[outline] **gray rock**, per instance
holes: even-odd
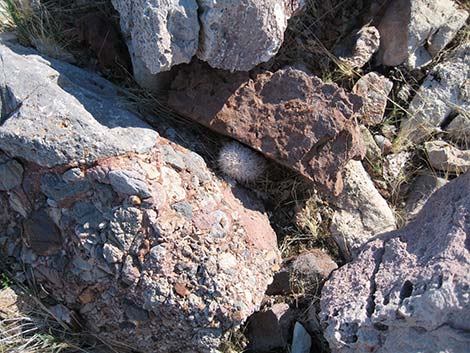
[[[305,0],[248,0],[244,3],[228,0],[215,1],[201,0],[199,4],[201,31],[199,48],[197,54],[198,58],[207,62],[213,67],[233,71],[248,71],[258,64],[269,60],[277,53],[283,41],[289,18],[302,8],[306,4]]]
[[[71,169],[70,169],[62,175],[62,179],[66,182],[68,183],[71,182],[76,182],[83,178],[83,174],[80,168],[73,168]]]
[[[180,203],[176,203],[171,206],[176,212],[180,213],[185,217],[188,219],[192,219],[193,215],[192,206],[187,202],[178,202]]]
[[[2,164],[0,160],[0,191],[8,191],[16,187],[22,183],[23,175],[24,171],[22,165],[15,160],[9,160]]]
[[[470,324],[468,320],[470,313],[469,297],[470,279],[470,253],[468,249],[470,206],[470,173],[466,173],[435,192],[415,219],[402,229],[382,235],[367,243],[353,262],[335,271],[323,288],[321,298],[321,319],[325,337],[329,342],[332,353],[374,352],[381,353],[410,352],[450,352],[461,353],[468,352],[470,341]]]
[[[72,183],[68,183],[64,182],[60,176],[56,174],[51,173],[47,173],[42,176],[41,181],[41,190],[46,196],[55,201],[61,201],[68,198],[72,198],[78,195],[83,194],[89,191],[91,186],[87,180],[81,180],[77,182]]]
[[[167,163],[179,171],[185,169],[186,165],[181,154],[176,152],[172,146],[168,145],[163,145],[161,148],[165,162]]]
[[[157,74],[163,71],[168,71],[172,66],[184,63],[189,63],[197,51],[199,34],[198,9],[198,2],[194,0],[185,0],[181,1],[175,0],[166,1],[158,0],[112,0],[113,5],[120,14],[120,22],[122,31],[128,42],[128,46],[132,58],[134,69],[138,79],[146,74]]]
[[[463,141],[465,142],[470,141],[470,116],[463,112],[459,114],[453,119],[452,119],[448,126],[445,128],[445,132],[451,137],[455,140],[459,141]]]
[[[411,185],[409,194],[406,200],[405,209],[405,215],[408,220],[412,219],[416,217],[432,194],[442,187],[447,184],[447,180],[431,174],[425,173],[427,174],[422,174],[415,179]]]
[[[468,15],[466,11],[458,8],[454,1],[450,0],[397,0],[390,2],[381,21],[378,26],[381,38],[381,46],[378,54],[379,60],[383,65],[396,66],[404,63],[411,69],[418,68],[429,63],[453,38],[459,29],[464,26]]]
[[[16,73],[0,77],[0,90],[9,94],[2,94],[2,112],[0,130],[0,149],[45,167],[69,164],[75,161],[84,160],[90,163],[103,158],[129,152],[147,152],[155,145],[158,134],[134,114],[124,108],[127,103],[119,95],[119,90],[103,78],[68,64],[38,56],[36,52],[10,43],[0,43],[0,65],[2,72]]]
[[[291,350],[292,353],[310,353],[310,349],[312,344],[311,336],[310,335],[305,329],[301,323],[297,322],[296,323],[294,327],[294,331]]]
[[[378,234],[396,229],[396,221],[392,211],[383,197],[379,194],[366,171],[364,169],[360,161],[350,161],[345,168],[345,186],[341,195],[333,202],[337,209],[334,213],[330,229],[335,240],[340,248],[343,256],[347,259],[351,259],[355,251],[359,248],[372,237]]]
[[[131,195],[136,195],[144,199],[152,196],[147,184],[144,176],[135,171],[125,170],[112,170],[108,175],[111,185],[115,191],[122,194]]]
[[[470,150],[461,150],[443,141],[431,141],[425,143],[425,150],[431,167],[444,172],[454,174],[460,174],[470,169]]]
[[[371,58],[374,53],[379,49],[380,43],[380,35],[377,29],[373,26],[366,26],[351,34],[343,40],[337,48],[335,48],[335,53],[340,61],[345,65],[347,69],[353,69],[362,68]]]
[[[470,44],[467,43],[462,45],[455,50],[450,58],[435,67],[433,71],[428,75],[410,104],[409,110],[410,114],[402,125],[399,137],[405,143],[419,142],[433,133],[441,131],[441,127],[445,129],[449,119],[463,113],[470,111],[470,84],[468,78],[470,75]],[[469,119],[460,120],[460,133],[454,129],[453,133],[454,137],[459,137],[464,140],[466,130],[470,128]]]
[[[82,201],[78,201],[80,202],[75,203],[71,210],[71,214],[78,224],[83,225],[87,225],[87,226],[95,229],[99,228],[102,222],[104,222],[104,218],[100,211],[91,203]]]

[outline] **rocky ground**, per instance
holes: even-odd
[[[0,352],[292,352],[467,352],[470,345],[470,254],[470,144],[470,5],[467,1],[431,0],[226,1],[94,0],[1,0],[0,66],[0,255]]]

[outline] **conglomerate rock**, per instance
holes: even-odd
[[[0,45],[1,71],[10,73],[0,78],[2,117],[0,128],[0,250],[4,259],[27,269],[25,274],[47,290],[53,300],[80,314],[86,326],[105,340],[125,343],[143,352],[210,352],[216,349],[226,329],[239,325],[258,307],[279,261],[275,235],[259,205],[247,196],[245,191],[221,182],[209,171],[202,157],[162,138],[135,115],[124,109],[116,88],[94,75],[65,64],[41,57],[20,47]]]
[[[388,353],[399,352],[447,352],[466,353],[470,344],[470,324],[468,320],[470,313],[470,257],[469,246],[470,224],[470,173],[466,173],[435,192],[415,219],[402,229],[376,237],[364,246],[354,261],[334,272],[323,288],[321,299],[321,317],[325,336],[333,353],[366,352]]]
[[[343,184],[341,173],[344,166],[349,160],[362,158],[365,152],[360,133],[354,118],[362,106],[360,97],[349,94],[334,84],[325,84],[318,78],[296,69],[289,68],[275,72],[263,72],[251,78],[248,73],[239,73],[231,74],[224,71],[211,69],[201,63],[194,63],[180,70],[173,83],[169,95],[169,105],[176,111],[218,132],[234,138],[260,152],[266,156],[302,174],[327,190],[337,194],[342,190]]]

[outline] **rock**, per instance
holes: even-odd
[[[128,45],[134,68],[134,73],[138,79],[147,74],[157,74],[163,71],[168,71],[174,65],[189,63],[196,53],[198,46],[198,39],[200,26],[198,22],[198,5],[196,0],[175,1],[145,0],[130,1],[126,0],[112,0],[112,4],[120,14],[120,24]]]
[[[354,86],[352,90],[353,93],[358,95],[364,99],[363,113],[360,120],[366,125],[371,126],[382,124],[386,106],[388,101],[388,96],[393,86],[392,81],[385,77],[374,72],[370,72],[359,79]]]
[[[310,353],[310,349],[312,344],[311,336],[299,322],[297,322],[294,327],[294,331],[291,350],[292,353]]]
[[[273,305],[267,310],[254,313],[247,321],[246,335],[249,341],[247,349],[258,352],[269,352],[278,349],[283,349],[287,346],[293,321],[295,317],[287,304],[283,303]]]
[[[342,255],[347,259],[351,259],[357,250],[372,237],[378,234],[396,229],[396,221],[393,212],[374,186],[369,176],[359,161],[352,161],[347,164],[345,175],[345,187],[342,194],[332,202],[336,208],[331,223],[330,229],[335,240],[340,248]]]
[[[373,54],[379,49],[380,43],[380,35],[378,30],[373,26],[365,26],[357,31],[350,34],[335,50],[335,54],[342,63],[349,69],[355,69],[362,68],[371,59]]]
[[[117,90],[109,88],[109,97],[87,89],[87,73],[65,64],[53,63],[83,80],[66,83],[74,90],[64,91],[53,83],[68,79],[48,67],[46,59],[18,47],[12,48],[26,54],[21,56],[0,45],[0,53],[5,70],[15,74],[6,76],[8,86],[17,97],[27,97],[19,82],[43,85],[52,91],[39,89],[38,96],[30,95],[20,108],[21,114],[14,114],[0,126],[0,153],[2,164],[21,159],[23,174],[20,183],[13,191],[0,191],[0,255],[11,257],[21,270],[49,293],[54,302],[79,313],[85,329],[107,341],[119,341],[138,351],[162,353],[166,352],[201,353],[216,350],[227,330],[238,326],[259,308],[267,286],[279,266],[280,258],[275,235],[259,202],[252,199],[246,191],[221,181],[208,169],[202,157],[161,137],[129,111],[113,105],[118,99],[111,94]],[[164,152],[169,146],[179,153],[187,168],[181,169],[166,162]],[[10,207],[9,194],[17,194],[19,202],[35,201],[25,208],[26,216],[23,221],[16,213],[17,208]],[[59,117],[72,125],[61,133],[56,130]],[[68,172],[72,166],[81,170],[81,178],[75,178]],[[139,202],[133,202],[126,188],[142,196]],[[117,110],[119,119],[110,124],[109,120]],[[86,182],[86,189],[75,185]],[[78,104],[79,99],[84,99],[87,104]],[[101,87],[112,87],[107,81]],[[8,153],[2,154],[3,148],[9,148]],[[110,109],[103,118],[104,109]]]
[[[458,115],[453,119],[452,119],[448,126],[445,128],[445,132],[451,137],[455,140],[460,141],[466,142],[470,140],[470,117],[463,113]]]
[[[292,261],[285,262],[280,270],[275,275],[273,281],[267,288],[266,295],[288,295],[292,293],[315,294],[321,286],[322,283],[327,279],[331,272],[337,268],[337,265],[330,256],[320,249],[311,249],[300,254]]]
[[[15,160],[9,160],[2,164],[2,157],[0,154],[0,191],[8,191],[16,187],[21,184],[23,175],[23,168],[20,163]]]
[[[51,167],[65,164],[72,159],[79,160],[85,159],[87,163],[128,152],[136,152],[143,153],[150,150],[155,144],[158,134],[136,116],[123,108],[126,103],[120,96],[117,88],[99,76],[86,72],[68,64],[38,56],[32,50],[11,44],[7,46],[0,43],[1,68],[6,72],[14,73],[0,79],[0,88],[3,93],[1,100],[0,149],[8,153],[30,161],[44,167]]]
[[[378,54],[379,62],[388,66],[397,66],[404,63],[412,70],[428,64],[453,38],[459,29],[464,26],[468,15],[467,11],[458,8],[453,0],[399,0],[390,2],[378,26],[381,38],[381,46]]]
[[[398,153],[390,154],[385,157],[383,175],[384,179],[388,181],[389,183],[397,185],[397,182],[405,176],[406,169],[412,156],[411,152],[402,151]]]
[[[406,218],[410,220],[416,217],[432,194],[449,182],[446,179],[438,177],[438,176],[426,173],[418,176],[413,182],[410,187],[410,191],[408,196],[406,200],[405,210]]]
[[[409,111],[411,115],[403,122],[399,137],[405,143],[414,143],[419,142],[430,135],[434,132],[438,132],[448,127],[452,129],[452,119],[457,117],[459,113],[464,113],[470,111],[470,85],[468,79],[470,72],[470,44],[463,44],[454,51],[450,58],[435,67],[432,72],[428,75],[410,104]],[[462,120],[458,119],[463,123],[459,127],[461,134],[454,129],[453,135],[464,139],[465,130],[469,130],[470,126],[468,119]]]
[[[296,0],[292,1],[284,0],[248,0],[243,3],[236,2],[229,0],[219,1],[201,1],[199,10],[201,27],[200,42],[197,57],[213,67],[231,71],[248,71],[254,68],[257,64],[268,61],[277,53],[283,41],[289,18],[302,9],[306,5],[306,0]]]
[[[364,161],[374,168],[378,168],[381,166],[382,156],[382,152],[377,143],[374,137],[366,126],[360,124],[360,130],[362,135],[363,141],[366,147],[366,155]]]
[[[431,141],[425,143],[425,150],[431,167],[448,173],[457,174],[461,174],[470,168],[470,150],[461,150],[443,141]]]
[[[211,70],[198,62],[181,70],[173,83],[169,96],[169,104],[176,111],[218,132],[234,138],[260,152],[266,156],[302,174],[327,190],[337,194],[341,191],[343,183],[341,173],[344,166],[350,159],[363,157],[365,151],[354,117],[361,107],[360,99],[356,96],[348,94],[335,85],[325,84],[318,78],[292,68],[278,71],[276,73],[264,72],[251,79],[247,73],[229,74],[223,71]],[[206,102],[203,106],[198,102]]]
[[[468,291],[470,284],[470,255],[468,248],[470,205],[470,172],[448,183],[433,194],[416,218],[402,229],[382,235],[366,244],[353,262],[335,271],[323,288],[321,299],[321,318],[325,336],[333,353],[366,352],[466,352],[470,343],[468,318],[470,314]]]
[[[13,320],[22,317],[19,307],[18,303],[20,298],[11,287],[9,287],[0,289],[0,320]]]
[[[385,155],[390,153],[392,150],[393,145],[389,138],[386,137],[382,135],[374,135],[374,139],[381,152]]]

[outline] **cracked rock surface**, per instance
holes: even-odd
[[[354,261],[334,272],[323,289],[321,300],[321,318],[325,336],[329,342],[332,352],[346,353],[351,352],[449,352],[460,353],[467,352],[470,342],[470,325],[468,319],[470,315],[470,247],[469,243],[470,225],[470,173],[466,173],[449,183],[433,194],[415,220],[402,229],[379,236],[365,245]]]
[[[234,138],[260,152],[267,157],[296,171],[313,181],[320,187],[335,194],[340,193],[343,187],[342,170],[349,160],[362,158],[366,152],[355,118],[362,106],[362,99],[354,94],[349,94],[335,84],[325,84],[317,77],[293,68],[282,69],[274,73],[267,71],[260,73],[252,78],[248,73],[242,72],[231,74],[221,70],[214,70],[201,63],[194,63],[180,70],[172,85],[169,95],[169,105],[179,113],[218,132]]]
[[[13,267],[50,293],[50,300],[81,316],[86,327],[106,340],[125,343],[141,352],[212,352],[217,348],[226,330],[240,324],[258,308],[279,261],[276,238],[260,205],[243,190],[218,180],[199,155],[163,138],[129,111],[119,108],[111,85],[93,75],[66,64],[58,64],[19,47],[9,48],[0,45],[0,56],[3,69],[15,75],[2,76],[1,89],[23,105],[0,126],[0,253]],[[99,94],[86,85],[95,82],[103,94]],[[45,87],[36,91],[29,86]]]

